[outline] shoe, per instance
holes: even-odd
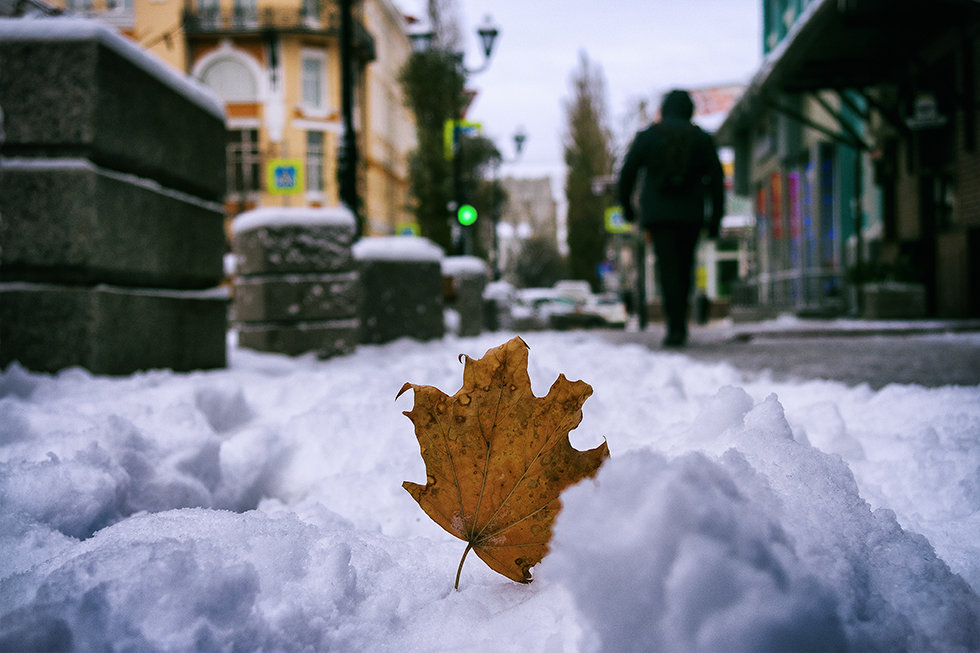
[[[685,346],[687,339],[685,334],[668,333],[663,342],[663,346],[666,348],[680,348]]]

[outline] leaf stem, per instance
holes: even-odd
[[[472,548],[473,544],[469,541],[465,550],[459,564],[456,575],[454,588],[457,592],[459,589],[459,582],[462,568],[466,557],[469,552]]]

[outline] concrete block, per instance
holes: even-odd
[[[243,277],[236,280],[234,304],[234,320],[242,322],[260,322],[276,320],[305,321],[315,321],[356,318],[358,314],[360,295],[359,276],[355,270],[347,273],[287,275]]]
[[[3,218],[0,222],[0,279],[79,284],[105,283],[128,286],[189,289],[211,288],[223,278],[222,260],[225,247],[222,207],[216,203],[204,202],[135,177],[114,173],[77,159],[47,161],[7,159],[0,169],[0,195],[3,199]]]
[[[445,331],[444,321],[443,280],[440,263],[444,257],[442,249],[427,239],[406,236],[362,238],[352,248],[360,270],[362,289],[361,326],[361,343],[384,343],[403,337],[425,340],[441,338]]]
[[[172,292],[136,290],[109,286],[85,287],[9,283],[0,285],[0,368],[16,361],[31,370],[53,372],[68,367],[81,366],[96,374],[122,375],[145,369],[164,368],[182,371],[223,367],[226,363],[227,294],[219,290],[199,292]]]
[[[358,340],[360,287],[358,274],[351,251],[355,230],[354,215],[342,207],[323,209],[299,209],[267,207],[241,214],[232,222],[233,246],[237,266],[235,309],[236,328],[241,346],[258,350],[296,355],[312,351],[322,358],[352,352]]]
[[[201,85],[173,70],[100,22],[72,18],[49,18],[42,20],[0,20],[0,102],[4,115],[4,157],[83,157],[103,167],[141,176],[210,200],[221,201],[225,192],[225,130],[223,109],[219,101]]]
[[[361,260],[360,266],[363,300],[361,315],[362,328],[361,343],[382,343],[405,337],[421,340],[437,339],[443,337],[444,329],[441,270],[438,261]]]
[[[354,266],[351,250],[355,231],[355,223],[352,214],[344,208],[326,209],[280,209],[269,207],[241,214],[232,224],[233,246],[237,259],[237,273],[244,276],[255,275],[340,272],[352,270]]]
[[[457,335],[465,337],[480,335],[485,321],[484,314],[485,303],[483,297],[483,293],[490,275],[489,268],[484,260],[470,256],[447,257],[441,261],[441,267],[444,278],[448,279],[451,299],[448,303],[455,310],[459,317]]]
[[[310,352],[314,352],[320,359],[349,353],[354,350],[358,341],[360,326],[359,320],[355,319],[287,324],[275,323],[245,323],[237,326],[239,346],[261,351],[281,353],[294,356]]]
[[[460,317],[458,335],[464,337],[475,336],[481,333],[484,322],[484,303],[482,294],[486,284],[485,279],[476,277],[460,277],[455,280],[457,297],[455,308]]]

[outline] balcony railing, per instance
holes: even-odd
[[[183,18],[184,31],[188,36],[201,35],[223,36],[274,31],[278,32],[309,33],[340,36],[340,12],[336,3],[329,3],[321,8],[305,2],[293,7],[269,7],[259,8],[244,6],[227,7],[201,6],[189,0],[185,4]],[[354,45],[363,60],[372,61],[375,57],[375,41],[360,20],[354,20]]]

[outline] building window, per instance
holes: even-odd
[[[247,66],[234,58],[224,57],[207,66],[201,74],[201,81],[226,102],[231,103],[248,103],[258,101],[258,92],[257,81]]]
[[[258,23],[258,12],[256,0],[235,0],[233,10],[234,26],[238,28],[249,27],[255,27]]]
[[[198,19],[203,26],[215,28],[221,25],[221,18],[218,0],[198,0]]]
[[[324,51],[304,50],[302,54],[302,106],[304,110],[322,113],[326,107],[325,91],[326,87],[325,79],[326,63],[326,57]]]
[[[303,20],[306,25],[313,27],[319,26],[319,22],[321,13],[321,5],[319,0],[302,0],[301,9],[301,15]]]
[[[324,150],[324,132],[314,131],[307,132],[306,155],[306,176],[307,190],[311,192],[322,193],[324,189],[323,176]]]
[[[243,196],[247,194],[259,191],[261,187],[261,158],[259,150],[258,129],[232,129],[227,131],[227,143],[226,156],[228,197]]]

